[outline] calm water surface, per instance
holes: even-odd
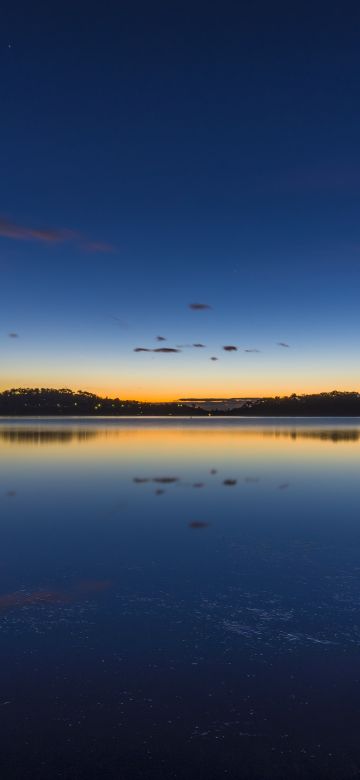
[[[70,420],[4,420],[0,420],[0,709],[2,744],[0,755],[0,778],[46,778],[147,780],[217,780],[221,778],[349,778],[360,777],[360,421],[356,420]]]

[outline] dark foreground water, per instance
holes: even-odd
[[[69,778],[116,780],[217,780],[221,778],[335,778],[341,780],[360,776],[360,421],[344,420],[188,420],[73,420],[0,420],[0,708],[1,730],[0,773],[2,780]]]

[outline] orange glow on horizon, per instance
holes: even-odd
[[[88,391],[103,397],[116,398],[123,400],[132,400],[141,402],[164,403],[178,402],[180,398],[196,398],[200,399],[223,398],[262,398],[278,396],[288,396],[294,393],[301,395],[335,391],[346,392],[359,391],[355,383],[351,384],[340,381],[321,386],[317,383],[300,387],[296,384],[283,386],[275,385],[271,387],[238,388],[238,390],[229,390],[229,384],[221,390],[212,388],[200,388],[190,389],[188,393],[179,393],[168,391],[159,391],[154,389],[141,393],[135,390],[125,393],[114,388],[95,385],[85,388]]]
[[[335,390],[343,392],[359,392],[356,381],[351,383],[342,381],[325,382],[319,386],[319,382],[305,383],[301,386],[297,383],[282,385],[277,383],[272,385],[248,387],[246,384],[241,387],[233,388],[233,382],[221,387],[201,387],[189,388],[188,392],[178,392],[174,389],[162,390],[152,387],[145,391],[133,390],[127,386],[120,388],[94,383],[55,382],[42,380],[38,382],[23,382],[1,383],[0,392],[14,388],[31,388],[38,387],[58,389],[67,387],[76,393],[80,387],[84,391],[103,397],[116,398],[123,400],[143,402],[162,403],[178,402],[180,398],[196,398],[200,399],[223,398],[262,398],[278,396],[288,396],[294,393],[299,395],[329,392]]]

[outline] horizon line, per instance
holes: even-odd
[[[75,394],[85,394],[92,395],[99,398],[111,400],[117,400],[140,404],[144,403],[157,405],[184,404],[196,403],[200,404],[211,403],[221,403],[225,404],[252,401],[256,401],[280,398],[289,398],[292,396],[300,398],[306,396],[319,395],[323,394],[328,395],[337,393],[340,394],[353,394],[360,395],[359,389],[345,390],[338,390],[334,388],[331,390],[319,390],[315,392],[290,393],[258,396],[252,396],[248,395],[243,397],[239,396],[221,397],[178,397],[168,400],[155,400],[128,398],[119,396],[107,395],[101,395],[95,392],[81,389],[75,390],[68,387],[22,386],[20,387],[13,387],[0,390],[0,396],[4,393],[32,391],[69,392]]]

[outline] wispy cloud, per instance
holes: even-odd
[[[223,346],[223,350],[230,352],[233,351],[237,351],[237,347],[232,345],[225,345],[227,346]]]
[[[57,243],[66,240],[65,237],[61,231],[50,229],[38,229],[30,228],[13,223],[5,218],[0,218],[0,235],[6,238],[17,240],[23,240],[25,241],[32,240],[49,243]]]
[[[110,244],[102,242],[88,241],[80,240],[80,245],[81,249],[91,253],[111,253],[115,251],[115,247]]]
[[[287,343],[283,342],[277,342],[277,345],[284,348],[288,348],[291,346]]]
[[[212,308],[210,305],[202,303],[190,303],[189,306],[189,308],[196,311],[207,310],[211,309]]]
[[[79,232],[67,229],[35,228],[22,225],[15,223],[4,217],[0,217],[0,236],[11,240],[24,241],[33,241],[41,243],[50,244],[73,243],[88,252],[99,253],[106,253],[114,251],[115,248],[110,244],[99,242],[89,240]]]
[[[117,316],[112,315],[112,319],[118,322],[118,323],[121,328],[127,329],[129,326],[127,322],[121,318],[120,318]]]
[[[9,334],[8,332],[8,337],[12,339],[15,339],[19,337],[19,334],[15,332],[10,332]]]

